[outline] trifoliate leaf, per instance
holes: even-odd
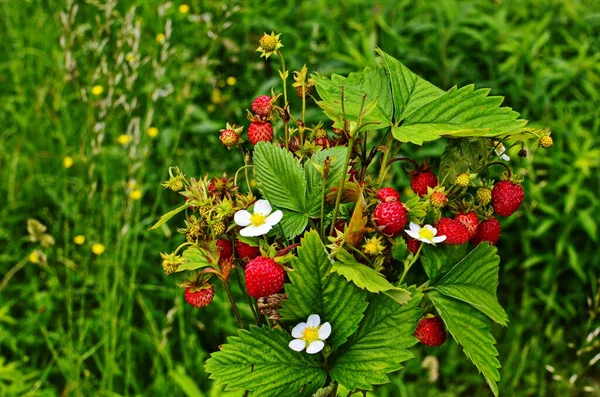
[[[325,149],[318,152],[308,161],[304,164],[307,184],[306,198],[308,214],[313,217],[319,217],[321,209],[321,201],[324,197],[322,193],[323,185],[323,176],[318,167],[323,168],[327,158],[330,162],[329,174],[325,186],[325,194],[329,193],[332,188],[339,185],[341,178],[345,178],[347,173],[344,169],[346,153],[348,149],[345,147],[339,146],[333,148]]]
[[[385,296],[376,294],[371,301],[357,332],[329,360],[333,362],[330,375],[333,379],[350,390],[360,389],[365,390],[372,390],[374,385],[381,384],[389,382],[388,373],[402,369],[400,363],[414,357],[408,349],[419,341],[413,336],[418,320],[423,315],[419,305],[422,299],[422,294],[412,287],[412,298],[408,304],[402,306]]]
[[[297,322],[304,321],[312,314],[319,314],[323,322],[329,322],[332,327],[332,333],[326,342],[334,348],[344,343],[351,334],[355,332],[367,306],[365,299],[367,294],[352,283],[347,283],[341,276],[331,273],[332,264],[317,232],[313,230],[305,234],[298,249],[297,257],[292,263],[293,271],[288,272],[291,283],[284,286],[289,300],[283,300],[280,313],[284,321],[290,321]]]
[[[374,269],[358,262],[351,254],[342,249],[336,256],[336,260],[332,267],[332,271],[344,276],[348,280],[355,284],[361,289],[365,289],[373,293],[383,293],[387,295],[398,303],[403,304],[407,303],[410,299],[411,295],[409,291],[403,288],[395,286],[385,279],[385,277]]]
[[[484,376],[495,396],[498,396],[498,390],[497,383],[500,379],[500,375],[498,371],[500,364],[497,358],[498,354],[496,347],[494,346],[496,342],[490,332],[490,323],[486,316],[469,305],[453,298],[447,297],[436,291],[431,291],[428,295],[444,322],[448,330],[452,335],[458,344],[462,345],[465,354],[475,365]]]
[[[324,385],[327,376],[319,357],[309,355],[304,352],[296,352],[287,347],[292,337],[283,331],[251,326],[249,330],[238,330],[238,336],[228,338],[228,343],[221,346],[221,350],[212,354],[206,363],[205,368],[210,375],[210,379],[214,379],[220,384],[227,384],[226,390],[246,389],[252,391],[254,397],[278,397],[286,395],[309,397]]]
[[[363,95],[366,95],[364,112],[368,107],[371,111],[363,117],[363,122],[378,122],[378,124],[365,126],[364,130],[372,130],[384,128],[390,126],[393,112],[393,106],[391,95],[389,79],[382,68],[367,68],[359,73],[351,73],[347,78],[337,75],[332,75],[331,79],[317,74],[310,76],[315,80],[317,91],[322,100],[317,103],[331,119],[335,121],[335,127],[343,128],[343,109],[348,121],[358,122]],[[344,88],[344,110],[341,106],[342,85]]]
[[[297,159],[288,151],[273,144],[264,142],[259,142],[254,149],[253,159],[258,187],[266,199],[275,207],[281,209],[287,209],[299,212],[304,212],[305,208],[305,199],[306,184],[304,170]]]

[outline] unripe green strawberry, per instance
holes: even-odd
[[[492,198],[492,194],[491,190],[485,187],[480,187],[477,191],[476,196],[477,200],[480,204],[485,205],[489,204]]]
[[[540,146],[547,149],[553,146],[553,140],[550,135],[544,135],[546,136],[542,136],[539,140],[539,146]]]
[[[236,145],[239,141],[239,137],[237,133],[233,130],[231,129],[224,129],[223,131],[222,129],[219,138],[221,142],[225,147],[230,148]]]
[[[277,40],[276,36],[264,34],[259,41],[260,47],[266,52],[271,52],[275,50],[277,44]]]
[[[458,175],[456,179],[455,184],[462,187],[467,187],[471,185],[471,180],[469,174],[465,173],[462,173]]]
[[[273,259],[265,257],[258,257],[247,263],[245,270],[245,276],[246,286],[248,294],[256,299],[274,294],[278,292],[283,288],[284,282],[285,272],[282,267],[276,263]]]

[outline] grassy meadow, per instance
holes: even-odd
[[[517,215],[502,221],[503,237],[498,245],[502,259],[498,295],[510,318],[509,328],[493,326],[502,365],[500,391],[503,396],[600,396],[600,37],[600,2],[591,0],[339,1],[266,0],[161,2],[154,0],[5,0],[0,2],[0,321],[0,396],[243,396],[242,392],[225,392],[207,378],[202,362],[238,328],[224,293],[217,288],[214,304],[200,311],[184,303],[182,290],[162,272],[159,252],[170,252],[183,238],[172,226],[147,231],[160,215],[180,204],[182,197],[159,186],[173,164],[195,177],[232,173],[243,163],[240,153],[227,151],[218,142],[218,131],[227,122],[247,125],[246,110],[255,96],[269,93],[279,82],[276,60],[264,61],[255,50],[263,32],[281,32],[288,69],[298,70],[306,63],[310,71],[345,74],[376,64],[374,49],[380,47],[441,88],[472,83],[490,88],[536,127],[550,126],[555,144],[548,152],[530,146],[527,158],[518,158],[519,146],[510,151],[513,167],[526,176],[524,205]],[[482,378],[453,341],[438,349],[416,347],[414,359],[372,396],[491,396]],[[404,154],[416,158],[440,156],[441,146],[405,147]],[[314,105],[307,117],[317,121],[325,117]],[[252,315],[247,305],[241,306],[244,315]]]

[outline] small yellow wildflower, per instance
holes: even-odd
[[[91,247],[92,252],[96,255],[100,255],[104,253],[105,249],[105,246],[102,244],[98,243],[94,243]]]
[[[216,106],[213,104],[209,104],[207,107],[207,111],[210,113],[214,112],[216,110]]]
[[[146,132],[147,134],[150,138],[154,138],[158,135],[159,131],[156,127],[149,127]]]
[[[101,95],[104,91],[104,87],[101,85],[96,85],[92,87],[91,92],[93,95],[97,96]]]
[[[69,156],[65,156],[63,159],[63,164],[64,168],[71,168],[74,162],[74,160]]]
[[[39,257],[36,251],[32,251],[29,255],[29,258],[28,258],[31,263],[35,263],[36,264],[40,262],[39,259]]]
[[[135,201],[140,199],[142,197],[142,193],[141,190],[137,189],[135,189],[129,193],[129,197],[130,199]]]
[[[156,35],[156,42],[160,44],[162,44],[165,40],[166,37],[165,36],[163,33],[160,33]]]
[[[362,248],[364,253],[370,255],[381,255],[385,249],[385,246],[383,245],[381,237],[377,236],[373,236],[372,238],[368,239],[366,239],[366,243],[364,244]]]
[[[226,82],[229,86],[233,86],[237,83],[237,79],[235,77],[231,76],[229,76],[226,81]]]
[[[131,142],[133,138],[129,135],[123,134],[117,138],[117,142],[122,145],[125,145]]]
[[[190,9],[189,5],[185,4],[181,4],[178,9],[181,14],[185,14],[189,13]]]
[[[85,242],[85,236],[83,235],[78,235],[74,237],[73,242],[77,245],[83,245]]]
[[[135,61],[136,57],[137,56],[133,53],[128,53],[126,56],[126,61],[131,63],[131,62]]]

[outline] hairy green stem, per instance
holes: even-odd
[[[232,295],[228,280],[222,280],[222,282],[226,291],[229,300],[231,305],[232,310],[234,313],[239,326],[241,329],[245,329],[245,326],[242,318],[238,308]]]

